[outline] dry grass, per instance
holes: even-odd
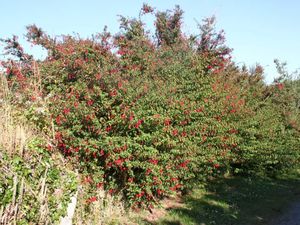
[[[18,154],[23,155],[24,147],[28,139],[30,139],[34,133],[32,129],[25,125],[25,123],[20,121],[14,121],[14,110],[12,104],[8,100],[8,98],[11,94],[6,79],[1,73],[0,78],[0,135],[0,147],[4,149],[9,155]]]
[[[6,103],[2,103],[2,105],[0,108],[0,134],[1,132],[0,141],[0,145],[3,150],[5,149],[6,153],[10,155],[18,154],[18,155],[22,156],[24,152],[24,148],[27,141],[33,136],[34,132],[34,131],[23,123],[21,122],[17,123],[13,121],[13,117],[12,106]]]
[[[85,197],[84,199],[85,194],[83,189],[80,189],[78,196],[78,202],[74,218],[74,224],[79,225],[102,225],[115,224],[130,225],[134,225],[138,223],[132,222],[134,217],[135,217],[134,213],[124,209],[125,207],[121,198],[121,196],[112,196],[108,194],[103,190],[99,189],[97,193],[97,200],[89,205],[90,208],[88,212],[85,208],[87,205]]]
[[[38,192],[34,191],[30,184],[26,183],[24,177],[21,177],[10,168],[10,163],[5,161],[3,158],[4,154],[8,156],[11,160],[14,156],[18,156],[26,160],[25,147],[29,140],[31,140],[36,134],[34,130],[19,118],[14,117],[16,110],[8,99],[11,94],[5,77],[0,73],[0,146],[0,173],[5,175],[7,177],[13,177],[12,193],[13,193],[11,202],[5,206],[0,206],[0,224],[17,224],[19,218],[24,216],[20,210],[26,192],[37,196],[38,201],[41,203],[40,214],[40,222],[45,224],[48,212],[47,201],[45,201],[47,189],[46,181],[47,171],[45,172],[45,176],[40,178],[40,187]]]

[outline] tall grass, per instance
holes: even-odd
[[[23,155],[26,142],[28,140],[32,137],[34,133],[33,129],[28,126],[23,122],[19,120],[18,121],[14,120],[14,107],[8,100],[8,96],[10,95],[6,80],[4,76],[0,75],[0,133],[0,145],[2,149],[6,151],[9,155],[18,154]]]
[[[6,77],[2,74],[0,74],[0,150],[0,178],[5,179],[12,178],[13,182],[9,188],[12,189],[13,196],[8,204],[0,206],[0,224],[16,224],[25,216],[21,208],[25,206],[24,198],[28,195],[34,195],[39,204],[38,215],[40,224],[49,224],[49,205],[47,199],[47,192],[48,186],[46,182],[48,170],[48,166],[40,178],[37,186],[28,182],[26,178],[16,172],[11,164],[11,160],[18,157],[23,161],[29,164],[34,156],[32,155],[32,151],[27,151],[27,143],[37,136],[37,133],[33,126],[28,124],[26,120],[21,115],[24,109],[20,109],[12,103],[11,100],[15,94],[10,91]]]
[[[112,196],[107,194],[104,190],[100,189],[97,192],[97,201],[93,202],[89,207],[89,213],[84,209],[86,205],[86,201],[84,197],[84,189],[80,189],[78,197],[78,202],[74,218],[74,224],[79,225],[86,225],[91,224],[96,225],[119,224],[136,224],[130,221],[134,215],[133,213],[125,210],[125,207],[120,196]]]
[[[18,218],[22,215],[19,215],[19,208],[22,203],[22,200],[24,196],[26,185],[23,177],[20,177],[10,168],[9,163],[5,162],[4,154],[9,156],[10,159],[15,155],[23,156],[27,140],[28,141],[34,135],[34,131],[28,126],[23,122],[14,119],[14,106],[10,103],[9,98],[11,95],[6,78],[3,74],[0,74],[0,166],[0,174],[5,174],[6,176],[13,177],[12,192],[13,194],[11,202],[5,206],[1,205],[0,208],[0,224],[17,224]]]

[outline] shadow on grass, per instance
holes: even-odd
[[[168,215],[157,223],[163,225],[186,225],[190,224],[205,225],[259,225],[268,224],[271,218],[280,215],[290,202],[300,198],[300,180],[295,178],[287,179],[271,179],[256,177],[251,177],[247,178],[241,177],[228,178],[218,179],[209,183],[205,188],[200,188],[196,189],[189,195],[185,197],[185,207],[170,209]]]

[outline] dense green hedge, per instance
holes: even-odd
[[[204,20],[198,36],[187,37],[181,30],[182,12],[178,6],[174,11],[156,12],[150,6],[144,5],[138,19],[121,18],[120,32],[114,36],[105,31],[88,40],[70,36],[53,39],[34,25],[28,27],[28,41],[40,45],[48,50],[48,58],[37,63],[40,71],[42,89],[38,94],[49,101],[48,105],[55,127],[55,137],[53,141],[61,152],[78,167],[84,176],[83,182],[91,188],[89,202],[94,202],[93,190],[104,187],[110,194],[122,192],[132,206],[150,206],[160,198],[171,193],[191,187],[194,182],[230,172],[247,174],[254,173],[273,174],[280,170],[296,165],[299,161],[299,108],[296,104],[299,98],[294,90],[300,83],[284,77],[268,86],[263,81],[263,69],[258,65],[254,70],[240,69],[231,60],[229,48],[225,46],[223,32],[214,32],[214,18]],[[8,39],[7,51],[20,58],[21,67],[13,63],[3,62],[12,88],[34,102],[36,95],[29,81],[34,77],[36,68],[32,64],[33,58],[25,54],[15,39]],[[144,27],[141,17],[148,12],[155,16],[156,38],[152,39]]]

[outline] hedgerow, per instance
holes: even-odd
[[[23,96],[25,100],[35,101],[36,96],[47,99],[54,131],[53,143],[60,152],[78,168],[83,177],[82,182],[91,191],[87,203],[98,200],[94,194],[96,189],[103,188],[111,195],[121,193],[132,207],[151,206],[160,199],[173,193],[190,188],[196,182],[229,172],[246,174],[257,173],[271,174],[299,163],[299,106],[294,105],[300,98],[291,90],[299,84],[289,79],[277,81],[267,86],[263,81],[263,69],[258,65],[252,72],[245,69],[239,69],[231,59],[231,49],[225,45],[224,31],[216,32],[214,26],[215,18],[206,19],[199,26],[199,35],[187,37],[181,29],[183,11],[178,6],[172,11],[160,12],[145,4],[138,19],[120,17],[120,32],[114,36],[105,30],[89,39],[85,39],[68,35],[52,38],[35,25],[28,26],[27,38],[32,44],[40,45],[48,51],[48,57],[44,60],[35,63],[32,56],[25,54],[15,38],[5,40],[8,52],[20,59],[2,62],[11,86],[15,88],[15,93]],[[144,14],[153,14],[155,18],[156,37],[152,39],[142,20]],[[41,90],[31,90],[30,85],[37,63],[41,76]]]

